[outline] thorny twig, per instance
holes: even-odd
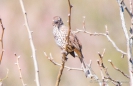
[[[19,63],[19,58],[21,57],[16,55],[18,54],[14,54],[17,59],[17,62],[15,64],[17,65],[19,72],[19,76],[23,86],[26,86],[28,84],[25,84],[22,76],[21,69]]]
[[[130,77],[118,68],[113,64],[111,60],[108,60],[114,69],[118,71],[124,75],[126,77],[130,79]]]
[[[2,19],[0,17],[0,22],[2,29],[2,31],[0,40],[2,49],[0,57],[0,63],[1,63],[4,51],[3,45],[3,41],[4,31],[5,29],[2,22]]]
[[[25,25],[28,32],[30,44],[32,52],[33,61],[35,69],[35,81],[37,86],[40,86],[39,71],[36,57],[36,52],[35,47],[33,43],[33,42],[32,38],[33,40],[32,36],[32,32],[30,30],[27,17],[27,14],[24,7],[23,2],[24,1],[20,0],[20,3],[23,14],[25,22]]]

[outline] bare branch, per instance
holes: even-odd
[[[109,33],[108,29],[107,31],[107,26],[105,26],[106,30],[106,33],[96,33],[98,32],[93,33],[83,30],[76,29],[78,30],[74,32],[76,33],[83,32],[89,34],[91,36],[104,36],[108,39],[109,43],[110,41],[111,43],[115,49],[119,52],[123,54],[123,58],[125,54],[126,56],[127,53],[118,48],[114,41],[110,38]]]
[[[102,70],[101,68],[100,70],[102,78],[102,86],[108,86],[107,81],[104,77]]]
[[[92,69],[91,65],[92,63],[91,59],[90,62],[86,67],[87,71],[88,69],[90,73],[87,77],[88,79],[88,77],[97,81],[99,85],[100,86],[102,86],[102,83],[101,82],[95,73]]]
[[[117,1],[119,5],[120,11],[120,15],[122,23],[122,28],[124,32],[127,42],[129,38],[129,37],[126,26],[125,20],[123,12],[123,8],[120,0],[117,0]]]
[[[0,57],[0,65],[1,63],[4,51],[3,45],[3,41],[4,31],[5,29],[2,22],[2,19],[0,17],[0,22],[2,29],[2,31],[0,40],[2,48],[1,54]]]
[[[108,60],[114,69],[118,71],[123,74],[126,78],[130,79],[130,77],[118,68],[115,66],[114,65],[111,60]]]
[[[122,4],[123,0],[121,1],[122,0],[117,0],[119,7],[120,12],[120,16],[122,24],[122,28],[124,32],[126,38],[127,50],[127,56],[129,61],[128,62],[129,73],[130,79],[130,86],[133,86],[133,74],[130,72],[133,70],[132,65],[133,67],[133,64],[130,63],[130,59],[133,58],[132,55],[133,57],[132,52],[132,38],[131,40],[128,34],[125,22],[124,13]]]
[[[9,70],[10,69],[7,69],[7,73],[5,77],[2,79],[0,79],[0,86],[3,86],[3,83],[2,82],[6,79],[8,78]]]
[[[33,40],[32,36],[29,26],[27,16],[27,14],[24,7],[23,2],[22,0],[19,0],[20,2],[21,7],[23,14],[25,22],[25,25],[28,32],[30,44],[31,47],[33,60],[35,69],[35,81],[37,86],[40,86],[39,73],[38,65],[37,62],[35,48],[33,42],[32,38]]]
[[[98,54],[100,58],[100,61],[98,59],[97,62],[101,70],[103,69],[106,75],[106,77],[104,76],[104,78],[103,79],[105,80],[105,79],[108,79],[111,80],[113,84],[115,84],[116,86],[121,86],[121,82],[120,81],[117,81],[111,78],[108,72],[106,67],[104,66],[104,63],[103,63],[103,55],[105,53],[105,48],[102,55],[98,52]],[[104,80],[103,83],[105,83]],[[103,75],[102,75],[103,76]],[[104,85],[105,85],[105,84]]]
[[[70,2],[70,0],[68,0],[69,9],[68,20],[68,27],[69,25],[68,33],[66,39],[65,51],[67,51],[67,47],[69,42],[69,37],[71,30],[71,10],[72,6]],[[64,68],[65,64],[66,54],[64,52],[62,55],[62,65],[59,71],[56,82],[55,86],[59,86],[59,85],[61,78]]]
[[[124,0],[121,0],[120,4],[121,4],[124,9],[123,10],[125,9],[131,18],[133,16],[132,13],[127,7],[124,2]],[[131,5],[130,3],[130,8],[132,8]]]
[[[19,63],[19,58],[21,57],[16,55],[18,54],[14,54],[17,59],[17,62],[15,64],[17,65],[19,72],[19,76],[23,86],[26,86],[26,84],[25,84],[22,76],[21,69]]]
[[[63,66],[62,65],[54,61],[51,53],[50,52],[50,56],[48,56],[44,51],[44,54],[47,58],[49,60],[55,65],[59,66]],[[68,71],[73,70],[83,71],[83,69],[81,68],[73,68],[66,66],[63,67],[67,68]]]
[[[73,6],[71,5],[70,0],[68,0],[69,9],[68,20],[68,26],[69,26],[67,38],[67,43],[69,43],[69,36],[71,32],[71,10]],[[67,46],[66,45],[66,47],[67,47]]]
[[[102,86],[101,82],[98,78],[96,74],[94,72],[91,67],[92,61],[90,59],[90,62],[87,66],[88,69],[90,73],[87,77],[95,80],[99,83],[99,86]],[[51,52],[49,57],[44,51],[44,54],[47,58],[49,60],[55,65],[59,66],[63,66],[61,64],[57,63],[53,60],[53,58]],[[73,70],[80,71],[84,72],[83,68],[74,68],[66,66],[63,67],[66,68],[68,71]]]

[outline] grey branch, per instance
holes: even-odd
[[[115,44],[115,42],[110,38],[110,36],[109,36],[109,32],[106,30],[106,33],[97,33],[96,31],[95,33],[91,33],[92,32],[86,31],[86,30],[79,30],[78,28],[77,31],[75,31],[75,33],[83,32],[89,34],[90,36],[105,36],[108,39],[109,42],[111,42],[112,45],[113,45],[114,48],[119,52],[122,53],[124,55],[128,54],[117,47],[117,45]],[[107,29],[107,28],[106,28]]]
[[[123,0],[117,0],[119,7],[120,12],[120,16],[122,24],[122,28],[124,32],[126,38],[127,50],[127,54],[128,60],[130,60],[133,55],[132,54],[132,44],[130,43],[132,43],[130,39],[129,35],[127,31],[125,20],[124,15],[123,6],[122,2],[123,4]],[[131,61],[128,61],[129,72],[130,80],[130,86],[133,86],[133,74],[130,72],[133,70],[132,66],[133,66],[130,62]]]
[[[37,86],[40,86],[39,73],[39,71],[36,57],[36,53],[35,48],[33,42],[32,38],[33,40],[32,36],[32,32],[30,30],[27,17],[27,14],[24,7],[23,2],[22,0],[19,0],[20,2],[21,7],[23,14],[25,22],[25,25],[28,32],[30,44],[32,52],[33,62],[34,62],[35,74],[35,81]]]

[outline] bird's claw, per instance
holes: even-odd
[[[66,50],[62,50],[61,53],[67,55],[67,51]]]

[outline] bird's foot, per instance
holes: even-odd
[[[68,59],[66,56],[64,60],[64,58],[62,58],[62,61],[67,61]]]
[[[62,56],[62,60],[64,61],[67,61],[68,58],[66,57],[68,53],[67,52],[67,51],[63,49],[61,52],[63,54],[65,54],[65,60],[64,59]]]
[[[63,49],[61,52],[63,54],[67,55],[67,51]]]

